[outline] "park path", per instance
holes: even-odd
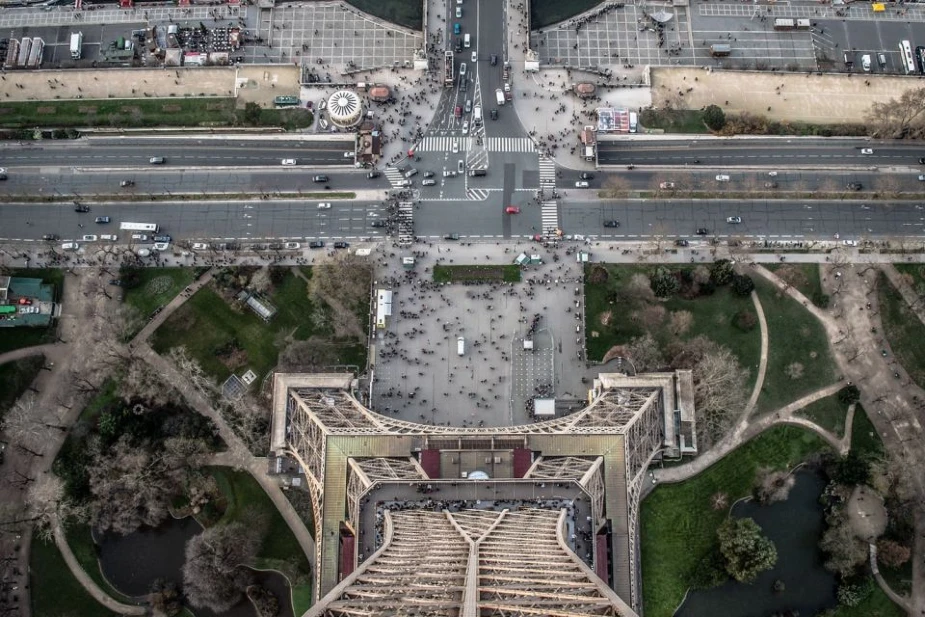
[[[39,355],[52,356],[57,356],[65,351],[66,346],[60,343],[51,343],[22,348],[0,354],[0,365],[10,362]]]
[[[900,595],[892,590],[880,573],[877,558],[877,547],[875,543],[869,543],[869,557],[872,573],[877,583],[890,599],[907,613],[911,615],[913,610],[908,598]]]
[[[206,272],[198,279],[194,281],[169,302],[161,311],[150,320],[132,340],[132,344],[137,344],[148,340],[151,335],[161,325],[178,309],[191,297],[204,286],[210,282],[213,276],[214,269],[211,269]]]
[[[147,614],[147,608],[143,606],[123,604],[117,601],[99,587],[78,562],[69,545],[65,534],[59,520],[54,515],[52,524],[55,542],[71,572],[84,589],[98,602],[113,612],[123,615],[143,615]]]
[[[743,413],[740,423],[747,423],[749,417],[753,411],[756,405],[762,389],[766,373],[769,347],[768,327],[763,307],[758,296],[757,291],[753,290],[751,296],[758,318],[760,328],[761,348],[758,371],[755,384],[753,390]]]

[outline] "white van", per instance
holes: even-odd
[[[461,336],[457,338],[457,352],[458,356],[464,356],[465,352],[465,338]]]
[[[471,46],[471,40],[470,35],[471,34],[467,33],[464,36],[464,47],[466,48],[470,48]]]

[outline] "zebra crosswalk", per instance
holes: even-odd
[[[494,137],[489,137],[485,139],[486,149],[491,152],[535,152],[535,146],[532,140],[528,138]]]
[[[401,182],[404,178],[401,172],[397,168],[391,167],[387,167],[385,170],[385,175],[388,180],[393,188],[398,188],[401,186]]]
[[[414,231],[413,213],[414,209],[413,202],[401,202],[398,204],[397,219],[397,234],[398,244],[402,246],[407,246],[412,244],[415,236]]]
[[[423,138],[422,142],[417,146],[416,151],[423,152],[452,152],[454,142],[458,144],[459,151],[469,151],[472,147],[473,139],[470,137],[451,137],[429,136]]]
[[[543,155],[539,156],[539,174],[540,188],[543,190],[555,188],[556,180],[556,167],[554,161]]]
[[[544,235],[551,235],[559,228],[558,217],[558,202],[554,200],[550,201],[543,201],[541,208],[541,218],[542,230]]]
[[[483,201],[487,199],[489,195],[489,191],[485,189],[478,189],[468,188],[466,191],[467,198],[470,200]]]

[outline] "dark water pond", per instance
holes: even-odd
[[[752,517],[776,545],[778,556],[777,564],[772,570],[762,573],[752,585],[730,581],[716,588],[691,592],[683,606],[676,612],[677,617],[766,617],[777,611],[795,609],[802,615],[813,615],[837,604],[835,576],[824,568],[822,555],[817,546],[824,527],[823,511],[818,499],[825,486],[824,478],[809,472],[798,472],[794,486],[787,501],[765,506],[752,501],[738,503],[733,510],[734,517]],[[772,588],[777,579],[786,584],[783,592],[775,593]]]
[[[170,519],[158,528],[145,528],[129,535],[107,534],[97,539],[99,547],[99,559],[103,573],[113,587],[128,596],[140,596],[146,594],[154,580],[159,578],[177,581],[182,581],[181,569],[184,561],[184,552],[186,541],[203,530],[193,518],[185,518],[180,520]],[[292,617],[289,585],[284,577],[274,572],[255,572],[255,580],[274,593],[280,601],[280,617]],[[253,607],[246,599],[228,611],[218,614],[206,609],[191,609],[197,617],[257,617]]]

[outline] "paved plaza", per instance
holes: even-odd
[[[458,426],[510,426],[533,421],[525,409],[531,396],[550,391],[563,401],[578,401],[586,388],[580,378],[597,374],[585,368],[583,346],[581,308],[576,307],[576,289],[581,289],[581,267],[560,248],[560,261],[553,261],[553,249],[525,243],[506,253],[487,260],[484,247],[434,247],[419,253],[414,275],[408,279],[400,267],[398,253],[389,258],[389,277],[394,278],[392,316],[386,328],[378,333],[375,343],[375,375],[372,408],[381,413],[409,421]],[[545,263],[524,269],[521,284],[435,285],[432,281],[432,268],[435,263],[493,264],[512,263],[520,249],[540,255]],[[539,315],[532,353],[523,349],[535,315]],[[461,335],[465,341],[464,355],[458,355],[458,339]],[[380,288],[386,287],[384,277],[380,277]]]

